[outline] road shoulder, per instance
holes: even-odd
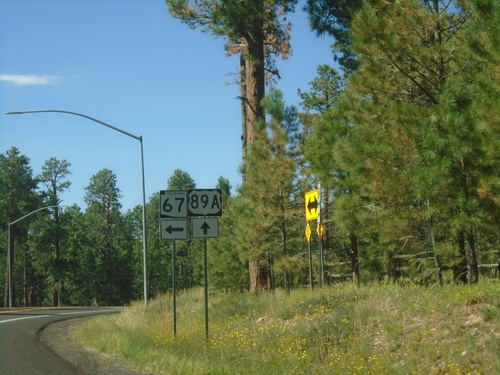
[[[123,359],[107,355],[92,349],[85,347],[74,339],[70,334],[70,330],[74,325],[81,324],[83,320],[91,318],[80,318],[78,319],[70,319],[50,324],[43,329],[39,334],[39,339],[54,352],[63,358],[89,374],[98,375],[144,375],[145,373],[138,370]]]

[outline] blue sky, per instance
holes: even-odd
[[[75,203],[84,208],[83,197],[90,178],[103,168],[111,169],[117,176],[118,184],[123,196],[121,200],[124,211],[142,203],[140,142],[87,119],[66,114],[52,113],[3,115],[8,111],[56,109],[82,113],[143,137],[146,181],[146,199],[160,190],[166,189],[167,181],[176,168],[185,171],[195,180],[198,188],[214,188],[220,175],[227,178],[235,188],[242,180],[238,170],[241,160],[241,130],[239,88],[232,81],[240,59],[225,56],[223,39],[191,29],[170,15],[163,0],[0,0],[0,154],[14,146],[29,158],[34,174],[39,174],[45,161],[52,157],[71,162],[71,189],[63,195],[63,204],[70,205]],[[294,53],[287,61],[277,61],[282,78],[276,85],[283,91],[287,105],[299,105],[297,89],[308,90],[308,82],[315,78],[317,66],[327,63],[334,65],[329,39],[318,38],[309,29],[306,13],[302,12],[303,1],[299,1],[295,14],[289,17],[293,27],[291,43]]]

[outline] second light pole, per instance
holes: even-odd
[[[4,114],[18,114],[41,113],[61,113],[79,116],[93,121],[119,132],[135,139],[139,141],[140,143],[142,179],[142,214],[143,228],[142,233],[143,255],[144,299],[144,307],[147,308],[147,279],[146,244],[146,213],[145,190],[144,156],[143,155],[143,145],[142,136],[138,136],[119,128],[94,118],[87,115],[75,112],[63,110],[54,110],[50,109],[48,110],[37,110],[21,111],[7,112]]]

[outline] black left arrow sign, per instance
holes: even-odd
[[[173,225],[169,225],[165,230],[166,231],[170,234],[172,234],[174,232],[184,232],[184,228],[182,227],[173,227]]]

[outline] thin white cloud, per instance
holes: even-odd
[[[32,74],[24,75],[4,74],[0,74],[0,81],[9,82],[17,86],[38,85],[49,85],[56,84],[59,79],[59,77],[52,75],[38,75]]]

